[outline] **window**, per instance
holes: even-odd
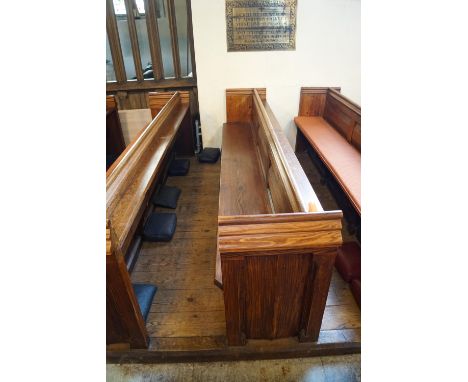
[[[107,15],[107,29],[108,35],[106,49],[106,78],[108,83],[126,84],[126,88],[133,82],[136,89],[141,83],[169,80],[190,80],[194,77],[192,67],[193,63],[191,17],[189,0],[106,0],[108,8]]]

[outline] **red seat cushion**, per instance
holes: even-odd
[[[335,262],[335,266],[337,270],[345,281],[349,282],[353,279],[361,277],[361,258],[360,249],[359,245],[355,242],[350,242],[346,243],[343,243],[342,247],[338,248],[337,256]]]
[[[300,117],[294,119],[295,123],[300,130],[338,182],[351,201],[360,215],[361,209],[361,189],[360,185],[361,171],[361,156],[359,151],[349,142],[322,117]]]
[[[361,307],[361,282],[360,278],[358,279],[353,279],[350,284],[351,290],[354,297],[359,307]]]

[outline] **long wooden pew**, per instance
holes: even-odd
[[[135,140],[132,144],[127,147],[108,170],[106,176],[106,246],[106,275],[107,345],[136,348],[146,348],[149,343],[144,321],[131,284],[128,269],[135,260],[139,240],[139,232],[152,208],[150,198],[155,189],[164,179],[167,165],[175,154],[193,153],[193,141],[186,147],[187,142],[184,137],[192,131],[189,108],[189,92],[172,92],[170,93],[150,93],[149,98],[154,118]],[[182,148],[180,153],[176,147]]]
[[[309,154],[321,173],[322,177],[334,194],[350,225],[351,231],[357,230],[360,238],[361,192],[361,107],[342,95],[339,88],[309,87],[302,87],[300,95],[299,115],[294,119],[298,130],[296,142],[296,152],[307,150]]]
[[[283,132],[266,100],[266,89],[228,89],[226,93],[227,123],[223,127],[218,226],[218,250],[215,283],[223,289],[228,344],[233,345],[244,345],[247,339],[268,339],[296,336],[302,341],[317,341],[319,333],[337,249],[342,242],[341,231],[342,211],[324,211]]]

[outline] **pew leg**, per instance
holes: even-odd
[[[307,286],[307,296],[310,296],[310,300],[305,305],[301,322],[301,328],[299,332],[299,342],[314,342],[318,340],[325,307],[331,280],[336,254],[336,249],[327,249],[314,253],[310,271],[312,277],[308,278],[311,280]]]

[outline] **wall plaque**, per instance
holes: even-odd
[[[227,41],[228,51],[247,51],[270,50],[295,50],[296,12],[297,0],[226,0],[226,11]]]

